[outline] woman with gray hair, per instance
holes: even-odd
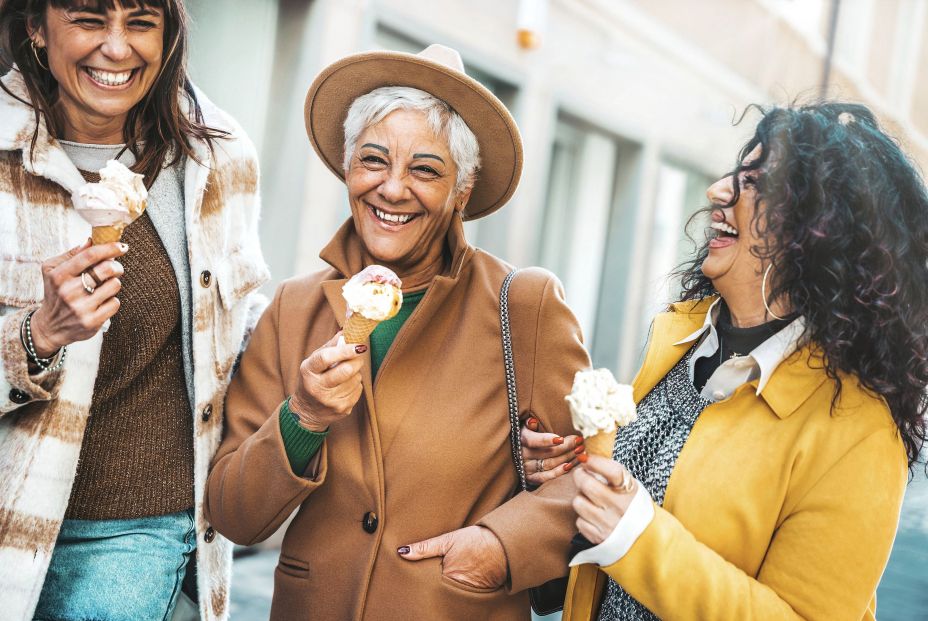
[[[495,96],[465,73],[457,51],[434,45],[418,55],[379,51],[347,57],[325,69],[309,88],[305,121],[311,142],[327,166],[346,183],[352,215],[320,255],[331,268],[283,282],[257,327],[227,397],[227,433],[209,477],[206,501],[212,526],[237,543],[252,544],[271,535],[293,511],[276,572],[272,619],[529,619],[527,589],[565,574],[573,518],[571,477],[560,477],[532,492],[517,494],[520,479],[513,461],[500,312],[500,293],[509,283],[509,316],[520,419],[533,415],[553,444],[577,447],[565,401],[575,372],[590,363],[556,277],[540,269],[522,270],[510,281],[511,266],[465,242],[462,221],[486,216],[506,204],[519,182],[522,160],[521,140],[513,118]],[[401,277],[403,300],[398,315],[379,324],[366,343],[355,345],[338,338],[347,312],[341,289],[349,278],[374,264],[388,267]],[[570,461],[555,467],[569,471]]]

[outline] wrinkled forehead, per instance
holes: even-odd
[[[61,9],[73,11],[85,11],[102,14],[120,8],[128,10],[163,10],[168,0],[49,0],[49,6]]]

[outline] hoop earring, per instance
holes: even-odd
[[[41,62],[38,52],[38,48],[33,40],[30,41],[31,48],[37,63],[40,67],[46,71],[49,71],[49,67]]]
[[[769,305],[767,300],[766,289],[766,283],[770,272],[774,264],[770,263],[766,269],[762,281],[762,299],[766,312],[772,317],[776,320],[784,320],[784,318],[777,315],[772,311]]]

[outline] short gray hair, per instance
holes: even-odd
[[[475,135],[460,116],[446,102],[424,91],[409,87],[390,87],[378,88],[355,99],[350,106],[344,124],[344,170],[347,175],[357,141],[364,130],[377,123],[396,110],[416,110],[425,113],[430,128],[436,136],[444,137],[457,169],[455,193],[461,192],[474,184],[480,165],[479,144]]]

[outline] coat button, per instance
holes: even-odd
[[[377,529],[379,521],[376,513],[372,512],[369,512],[365,514],[363,521],[363,529],[367,532],[373,534]]]
[[[207,288],[209,287],[212,281],[212,275],[209,270],[205,270],[201,272],[200,279],[200,283],[202,287]]]
[[[208,422],[211,416],[212,412],[212,404],[208,404],[202,409],[201,420],[204,422]]]
[[[208,527],[204,534],[204,541],[207,543],[211,543],[215,538],[215,531],[212,527]]]
[[[724,391],[720,390],[715,390],[712,395],[714,400],[719,401],[725,399],[726,395]]]
[[[14,388],[10,391],[9,396],[10,401],[16,404],[24,404],[30,401],[30,396],[25,392],[19,389]]]

